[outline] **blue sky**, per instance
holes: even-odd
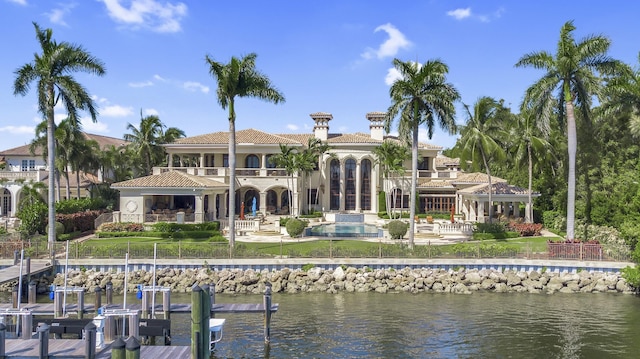
[[[217,103],[215,82],[208,72],[205,55],[226,62],[232,57],[257,52],[257,66],[286,97],[286,103],[278,105],[249,99],[238,99],[236,129],[254,128],[275,133],[310,133],[314,124],[308,114],[321,111],[333,113],[329,132],[369,132],[366,112],[386,110],[390,103],[388,92],[393,58],[423,62],[437,57],[450,66],[449,80],[459,89],[463,102],[472,105],[480,95],[502,99],[516,111],[526,88],[542,75],[540,71],[513,67],[520,57],[529,52],[546,50],[554,52],[560,28],[568,20],[574,20],[576,39],[595,33],[605,35],[612,39],[611,56],[637,66],[640,32],[637,25],[640,3],[614,0],[606,3],[599,1],[421,1],[407,0],[400,3],[366,0],[285,1],[91,0],[0,0],[0,32],[4,50],[0,56],[0,150],[27,144],[34,138],[33,129],[42,117],[37,113],[35,89],[25,97],[13,96],[14,70],[30,61],[39,50],[32,22],[53,30],[55,40],[79,44],[106,64],[107,74],[101,78],[78,73],[75,78],[90,91],[99,107],[98,123],[83,120],[85,131],[121,138],[128,123],[139,124],[140,114],[157,114],[165,125],[182,129],[189,136],[228,129],[227,113]],[[453,146],[455,138],[437,130],[431,140],[422,131],[421,140],[447,147]],[[462,106],[458,106],[457,123],[464,123],[465,118]],[[56,118],[64,118],[63,110],[57,109]]]

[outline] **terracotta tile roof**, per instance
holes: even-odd
[[[528,190],[514,185],[510,185],[505,182],[500,182],[496,183],[492,183],[492,194],[501,195],[524,195],[528,193]],[[460,190],[459,193],[478,194],[489,194],[489,184],[482,184]],[[532,196],[539,196],[540,194],[536,192],[532,192]]]
[[[97,142],[101,149],[105,149],[109,146],[113,145],[116,147],[124,146],[130,143],[122,139],[106,136],[91,134],[83,132],[85,138],[89,140],[93,140]],[[39,147],[35,148],[35,153],[32,155],[29,149],[31,145],[25,145],[13,148],[0,152],[0,156],[42,156],[42,148]]]
[[[85,188],[93,184],[97,184],[101,183],[98,179],[98,177],[90,173],[80,172],[80,187]],[[69,172],[69,185],[72,190],[77,187],[78,182],[77,177],[75,172]],[[40,182],[47,184],[49,171],[42,171],[43,175]],[[66,186],[67,181],[63,174],[60,177],[60,186],[63,190]]]
[[[420,188],[451,188],[453,189],[454,187],[450,181],[441,180],[423,179],[419,179],[418,182],[417,186]]]
[[[457,178],[450,180],[454,183],[488,183],[488,176],[484,173],[477,172],[469,173],[458,172]],[[493,176],[492,177],[492,182],[496,183],[501,182],[506,182],[506,180]]]
[[[459,158],[450,158],[446,156],[442,155],[438,155],[435,160],[436,166],[436,167],[457,166],[461,163]]]
[[[246,129],[244,130],[236,131],[236,143],[273,144],[299,144],[300,142],[278,135],[271,134],[255,129]],[[221,131],[212,133],[178,139],[173,143],[168,145],[168,147],[175,147],[172,145],[191,144],[200,144],[204,145],[211,144],[229,144],[229,131]]]
[[[194,188],[227,188],[228,186],[224,183],[200,176],[192,175],[179,171],[169,171],[161,174],[142,177],[137,178],[112,184],[111,188]]]

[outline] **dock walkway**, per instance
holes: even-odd
[[[211,305],[211,313],[264,313],[265,309],[263,304],[245,303],[240,303],[236,304],[232,303],[227,304],[223,303],[216,303]],[[55,308],[53,303],[41,303],[31,304],[21,303],[21,310],[30,310],[33,315],[54,315]],[[172,303],[170,307],[170,312],[175,313],[191,313],[191,304]],[[66,313],[70,315],[75,315],[78,311],[78,306],[74,303],[68,303],[66,309]],[[14,309],[11,303],[0,303],[0,316],[3,311]],[[138,303],[127,304],[127,310],[142,310],[142,305]],[[83,313],[95,313],[95,309],[93,304],[85,304]],[[122,305],[117,304],[103,306],[108,310],[116,309],[122,309]],[[275,303],[271,305],[271,312],[278,312],[279,304]],[[155,313],[162,313],[163,309],[162,305],[155,305]]]
[[[86,344],[84,340],[70,339],[53,339],[48,341],[48,358],[66,358],[70,359],[79,358],[85,358],[85,348]],[[36,339],[7,339],[5,342],[5,357],[13,359],[23,359],[40,358],[39,353],[40,340]],[[189,359],[191,356],[190,347],[186,346],[140,346],[140,358],[158,358]],[[96,351],[96,359],[111,359],[111,348],[109,343],[105,347]]]
[[[44,260],[31,260],[30,263],[29,274],[25,263],[23,263],[22,274],[24,276],[28,274],[32,275],[36,275],[52,270],[52,266],[50,261]],[[17,264],[5,268],[0,270],[0,284],[8,282],[15,281],[19,280],[21,266]]]

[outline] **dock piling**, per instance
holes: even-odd
[[[49,352],[48,347],[49,336],[50,326],[45,323],[43,323],[38,326],[37,331],[39,343],[39,358],[45,359],[49,357],[48,352]]]
[[[91,322],[85,326],[83,331],[85,343],[85,359],[95,359],[96,353],[96,333],[97,329],[95,325]]]
[[[31,312],[27,312],[20,316],[22,326],[21,327],[21,335],[22,339],[31,339],[32,337],[32,328],[33,316]]]
[[[5,359],[6,351],[6,328],[5,324],[1,323],[0,324],[0,359]]]
[[[170,299],[170,291],[164,291],[163,294],[163,309],[164,319],[169,320],[170,320],[170,306],[171,308]]]
[[[271,283],[267,282],[265,290],[263,304],[264,302],[264,335],[265,345],[270,345],[270,328],[271,320],[272,292]]]
[[[77,315],[78,319],[83,319],[84,311],[85,311],[84,304],[84,291],[78,291],[77,294],[77,302],[78,300],[77,307]]]
[[[140,348],[141,346],[139,342],[135,337],[131,336],[126,340],[126,344],[125,346],[126,350],[126,354],[125,358],[128,359],[140,359]]]
[[[95,294],[94,309],[97,315],[98,310],[102,305],[102,289],[98,286],[97,288],[96,286],[94,290]]]
[[[112,343],[111,348],[111,359],[125,359],[126,356],[125,349],[126,344],[124,340],[120,337],[119,337]]]
[[[36,303],[37,295],[37,285],[35,281],[31,280],[28,285],[28,304],[34,304]]]
[[[108,305],[112,305],[113,303],[113,286],[112,282],[108,281],[105,288],[106,294],[106,304]]]
[[[18,300],[19,302],[18,293],[18,287],[17,285],[13,287],[12,292],[12,300],[13,308],[18,308]]]

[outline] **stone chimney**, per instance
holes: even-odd
[[[382,141],[384,138],[384,121],[387,113],[381,112],[370,112],[365,115],[370,122],[370,135],[372,139]]]
[[[310,114],[311,118],[315,121],[314,132],[314,136],[322,141],[327,141],[328,137],[329,125],[328,126],[329,121],[333,118],[330,113],[320,112]]]

